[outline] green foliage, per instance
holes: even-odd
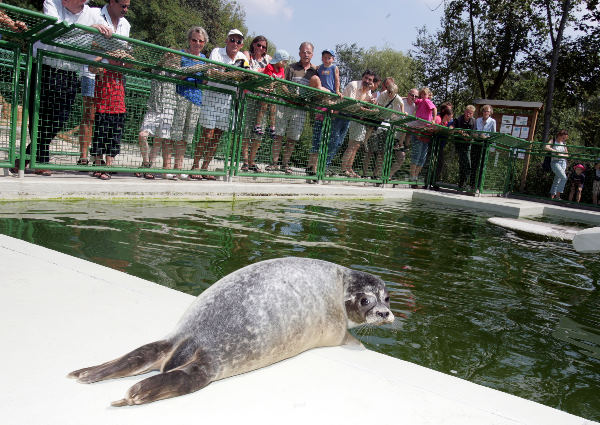
[[[340,72],[340,84],[342,88],[351,81],[360,79],[363,72],[367,69],[375,71],[380,78],[393,77],[399,89],[400,94],[406,93],[411,88],[415,87],[417,82],[418,68],[417,62],[401,52],[392,49],[387,47],[380,50],[375,47],[367,49],[361,48],[355,43],[349,45],[344,43],[336,45],[336,59]],[[320,55],[315,54],[319,57],[312,62],[316,63],[320,62]]]

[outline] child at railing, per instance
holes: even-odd
[[[581,164],[574,165],[574,171],[571,177],[572,179],[569,196],[569,201],[572,201],[576,191],[576,194],[575,198],[577,203],[579,203],[581,198],[582,191],[584,186],[585,178],[584,172],[585,170],[585,166]]]
[[[125,83],[123,73],[97,66],[89,66],[89,71],[96,75],[95,91],[94,95],[96,107],[91,153],[94,159],[95,165],[101,165],[104,156],[107,166],[111,166],[116,155],[120,153],[121,140],[124,128],[126,108],[125,103]],[[102,180],[111,180],[111,175],[106,171],[96,171],[91,175]],[[107,62],[112,65],[123,66],[126,65],[117,59],[111,58]],[[120,57],[134,59],[130,55],[124,52],[119,52]]]
[[[262,72],[267,75],[271,76],[275,78],[284,79],[285,77],[285,67],[289,59],[289,54],[284,50],[277,50],[274,56]],[[262,123],[268,104],[264,102],[260,105],[260,109],[257,114],[256,123],[254,129],[254,133],[261,136],[265,133],[262,127]],[[275,134],[276,108],[275,104],[270,104],[270,126],[268,130],[270,138],[273,138]]]

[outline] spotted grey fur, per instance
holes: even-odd
[[[349,269],[326,261],[290,257],[259,262],[243,268],[226,276],[207,289],[191,304],[172,333],[163,339],[143,346],[121,357],[103,364],[71,372],[68,376],[84,383],[140,374],[155,370],[163,372],[139,382],[129,389],[124,399],[112,403],[116,406],[141,404],[197,391],[213,381],[263,367],[298,354],[312,348],[358,342],[347,332],[348,328],[366,323],[376,325],[393,322],[394,318],[389,308],[389,296],[383,280],[370,274]]]

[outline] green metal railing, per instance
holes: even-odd
[[[29,161],[32,169],[166,173],[245,178],[267,178],[430,186],[492,194],[517,193],[540,197],[551,176],[539,174],[535,165],[544,155],[543,146],[503,134],[449,129],[376,105],[340,96],[286,80],[275,79],[260,73],[194,56],[180,51],[117,35],[107,39],[95,29],[79,25],[68,25],[41,14],[0,3],[0,11],[14,22],[22,22],[26,27],[0,23],[0,93],[4,112],[10,110],[9,118],[4,113],[0,135],[0,167],[15,166],[15,158]],[[40,86],[47,78],[48,68],[41,65],[46,62],[68,67],[78,79],[85,64],[123,75],[126,82],[124,96],[127,111],[124,120],[119,152],[112,165],[81,165],[76,162],[82,154],[78,129],[82,119],[82,97],[77,89],[60,132],[49,143],[49,157],[38,163],[38,130],[49,126],[39,114],[42,90]],[[229,111],[226,122],[213,138],[201,117],[191,141],[183,146],[175,141],[149,138],[149,147],[156,157],[149,168],[142,158],[145,147],[139,135],[154,85],[160,83],[201,89],[204,99],[200,116],[213,108],[217,115],[220,108]],[[409,142],[415,138],[427,144],[429,152],[417,179],[410,175],[412,150]],[[161,168],[158,154],[162,148],[163,159],[169,150],[184,149],[183,166],[176,170]],[[335,154],[330,152],[332,131],[341,119],[349,121],[352,128]],[[588,170],[600,154],[597,149],[573,147],[570,161],[588,161]],[[347,154],[351,136],[367,134],[353,159]],[[531,157],[531,165],[524,190],[520,189],[526,154]],[[183,57],[202,62],[184,69],[180,63]],[[200,157],[211,160],[204,169],[191,168],[198,165]],[[33,45],[37,40],[45,44],[33,58]],[[30,139],[28,135],[28,114],[33,114]],[[184,78],[200,74],[195,82],[188,82]],[[174,100],[166,109],[175,110],[179,107]],[[208,99],[219,99],[223,104],[211,105]],[[25,148],[30,142],[33,155],[28,155]],[[348,168],[358,172],[358,176],[348,174]],[[20,169],[24,171],[25,161],[20,161]],[[53,97],[51,89],[46,96]]]

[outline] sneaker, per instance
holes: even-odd
[[[189,179],[189,175],[187,174],[180,174],[179,177],[180,180],[187,180]]]
[[[253,130],[254,133],[260,136],[264,135],[264,131],[260,125],[256,125]]]
[[[249,171],[249,167],[247,163],[243,163],[243,164],[240,169],[240,171],[244,172],[248,172]]]
[[[273,127],[269,127],[267,130],[267,134],[269,138],[273,139],[275,136],[275,128]]]
[[[164,174],[163,173],[163,178],[169,180],[177,180],[177,178],[174,174],[168,173]]]
[[[265,169],[265,171],[280,171],[279,166],[275,165],[268,165]]]
[[[293,172],[292,168],[286,165],[287,166],[282,166],[281,169],[284,173],[289,175],[293,174]]]
[[[256,164],[252,164],[254,165],[249,165],[247,168],[248,171],[251,171],[255,173],[261,173],[261,171]]]

